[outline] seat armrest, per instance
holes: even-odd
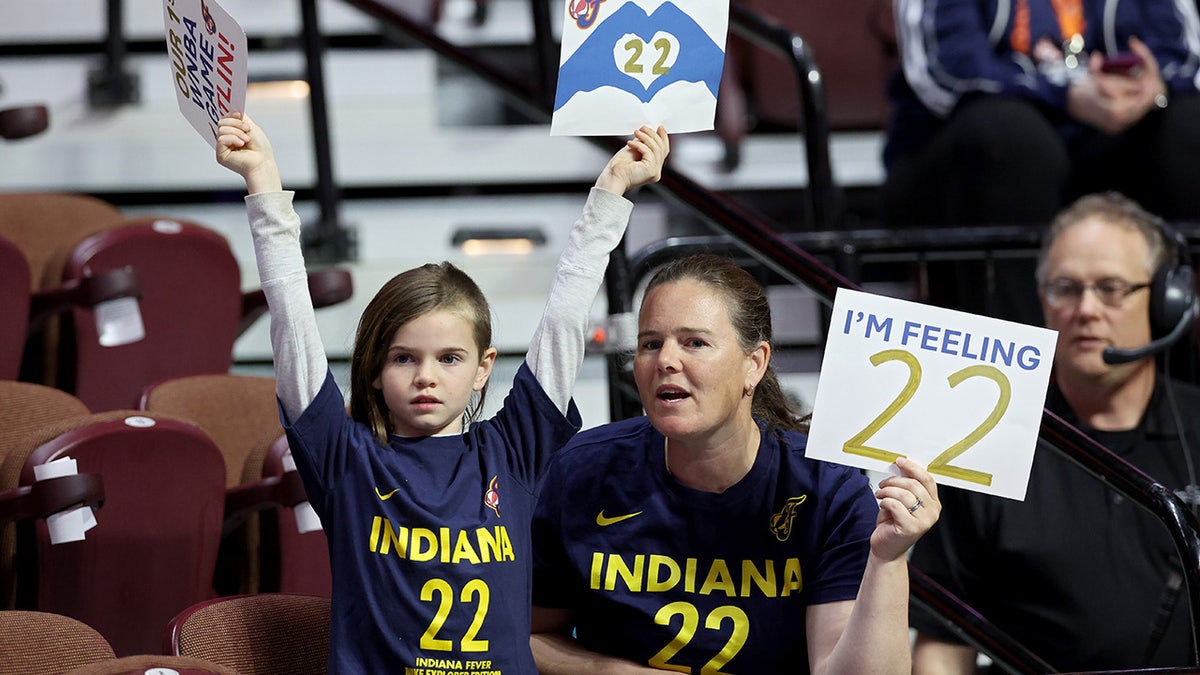
[[[49,111],[48,106],[41,104],[7,108],[0,111],[0,138],[8,140],[22,139],[41,133],[47,129],[49,124]]]
[[[308,276],[308,285],[314,308],[320,308],[335,305],[347,300],[353,295],[353,287],[352,276],[348,270],[340,268],[327,268],[310,272]]]
[[[32,518],[43,518],[66,509],[82,506],[101,508],[105,497],[103,481],[100,474],[83,473],[41,480],[34,483],[0,492],[0,523]]]
[[[328,268],[309,272],[307,277],[309,291],[314,308],[328,307],[348,300],[353,294],[352,276],[348,270],[340,268]],[[239,325],[238,335],[245,333],[268,309],[265,294],[260,288],[242,293],[242,313]]]
[[[294,471],[289,471],[280,476],[272,476],[231,488],[226,492],[225,515],[223,530],[227,534],[237,529],[247,517],[256,512],[278,507],[292,507],[308,499],[298,473]]]
[[[101,303],[124,297],[142,298],[140,278],[135,269],[128,267],[92,274],[77,280],[70,280],[57,287],[33,293],[31,299],[29,329],[32,333],[52,316],[76,307],[92,308]]]

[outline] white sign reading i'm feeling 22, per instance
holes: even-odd
[[[940,483],[1023,501],[1034,455],[1057,338],[1056,331],[845,289],[838,289],[814,404],[806,456],[883,472],[901,455],[923,463]]]
[[[565,0],[560,66],[551,135],[629,135],[641,125],[664,126],[671,134],[714,129],[717,94],[724,62],[729,10],[728,0]]]

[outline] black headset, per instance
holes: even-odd
[[[1153,336],[1158,337],[1168,335],[1189,312],[1193,312],[1197,296],[1192,260],[1187,239],[1180,230],[1160,220],[1158,226],[1164,238],[1164,242],[1173,252],[1167,263],[1161,266],[1152,279],[1150,313]]]
[[[1194,271],[1188,241],[1181,231],[1162,220],[1155,218],[1155,223],[1162,236],[1164,243],[1171,251],[1167,261],[1155,273],[1151,281],[1149,310],[1151,327],[1152,341],[1141,347],[1128,349],[1108,348],[1103,352],[1103,360],[1110,365],[1136,361],[1167,349],[1181,337],[1196,319],[1197,311],[1197,295]]]

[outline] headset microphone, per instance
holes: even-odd
[[[1102,356],[1104,363],[1111,365],[1116,365],[1132,362],[1158,353],[1166,349],[1176,342],[1187,330],[1195,318],[1197,313],[1196,305],[1194,303],[1181,317],[1173,329],[1166,335],[1137,348],[1124,349],[1109,347],[1103,351]]]
[[[1156,218],[1155,224],[1161,233],[1164,245],[1173,250],[1172,261],[1159,267],[1153,276],[1150,287],[1149,316],[1151,328],[1152,341],[1138,348],[1121,349],[1110,347],[1104,350],[1102,358],[1106,364],[1115,365],[1136,361],[1163,351],[1180,339],[1200,313],[1195,278],[1187,239],[1178,229]]]

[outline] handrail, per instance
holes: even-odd
[[[914,254],[930,260],[942,254],[959,261],[973,254],[988,258],[998,251],[1034,251],[1040,247],[1045,230],[1042,225],[980,225],[976,226],[909,228],[900,229],[868,228],[837,230],[786,232],[779,236],[813,254],[850,254],[864,257],[869,255]],[[633,278],[644,276],[647,270],[679,255],[679,249],[692,251],[729,249],[738,246],[732,236],[724,234],[672,236],[650,243],[629,257]],[[1200,223],[1177,222],[1172,225],[1189,241],[1200,241]]]
[[[341,225],[339,214],[340,191],[333,175],[333,159],[330,141],[328,110],[323,68],[324,43],[320,32],[316,0],[300,0],[302,23],[301,38],[305,55],[305,77],[309,87],[309,108],[311,123],[316,177],[315,196],[320,211],[317,224],[304,229],[304,246],[308,259],[326,262],[342,262],[352,257],[353,247],[350,232]]]
[[[779,234],[781,229],[764,216],[727,197],[708,190],[668,166],[664,168],[662,179],[652,189],[707,219],[712,225],[728,234],[751,255],[790,282],[807,286],[825,302],[830,303],[838,287],[857,288],[855,284],[827,267],[813,256]],[[1107,481],[1129,498],[1159,516],[1171,533],[1184,565],[1184,575],[1189,594],[1194,653],[1200,652],[1198,613],[1200,609],[1200,524],[1175,495],[1154,483],[1139,471],[1051,413],[1046,413],[1042,423],[1042,432],[1056,450],[1077,462],[1099,479]],[[380,0],[342,0],[353,6],[408,33],[412,38],[467,69],[498,88],[528,112],[532,119],[550,120],[551,110],[525,84],[498,70],[467,50],[450,43]],[[614,147],[613,139],[591,138],[595,142],[608,148]],[[623,272],[618,271],[619,281],[632,288]],[[610,313],[628,311],[628,305],[609,309]]]
[[[1028,675],[1056,672],[1054,668],[1035,655],[1009,635],[990,624],[986,619],[916,567],[909,563],[910,593],[913,601],[947,620],[949,625],[965,640],[981,651],[991,655],[1013,672]]]
[[[951,252],[956,260],[961,259],[970,251],[978,251],[985,257],[991,256],[997,251],[1035,249],[1040,243],[1043,226],[982,226],[947,228],[869,229],[812,231],[782,233],[781,237],[813,255],[852,255],[862,257],[872,254],[926,253],[930,251]],[[723,234],[668,237],[647,245],[629,256],[630,275],[636,279],[645,277],[654,268],[685,252],[722,251],[740,247],[732,236]]]
[[[748,9],[733,1],[730,8],[730,29],[740,36],[788,61],[795,76],[800,100],[798,108],[800,115],[798,129],[803,129],[804,149],[808,173],[807,206],[808,221],[814,229],[831,229],[843,223],[841,196],[832,176],[830,145],[830,125],[823,78],[815,63],[812,51],[804,39],[780,24]]]
[[[717,227],[728,232],[752,254],[793,283],[802,283],[827,298],[831,299],[838,286],[852,286],[851,282],[825,266],[814,257],[779,236],[780,227],[770,224],[766,217],[725,196],[708,190],[686,176],[667,166],[660,181],[655,187],[684,206],[712,219]],[[523,109],[531,118],[549,121],[552,111],[526,83],[492,66],[469,50],[453,44],[382,0],[342,0],[348,4],[403,31],[420,43],[467,69],[498,89]],[[610,149],[620,146],[611,139],[591,137],[591,141]]]
[[[462,66],[503,94],[525,114],[531,118],[549,121],[551,115],[548,102],[543,102],[539,97],[539,93],[531,89],[528,84],[497,68],[475,54],[472,50],[455,45],[446,40],[418,21],[411,18],[385,0],[342,0],[347,4],[402,31],[419,43],[458,65]],[[536,4],[543,0],[531,0]]]

